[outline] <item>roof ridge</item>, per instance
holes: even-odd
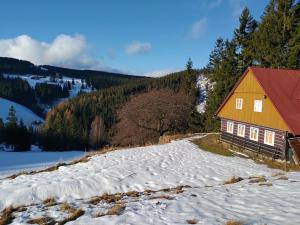
[[[300,70],[298,69],[284,68],[280,68],[276,67],[278,68],[270,67],[256,66],[250,66],[251,70],[252,68],[254,69],[258,69],[273,70],[279,70],[294,71],[299,71],[300,73]]]

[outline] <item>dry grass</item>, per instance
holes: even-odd
[[[172,200],[173,198],[173,197],[165,195],[161,195],[157,196],[153,196],[148,199],[150,200],[157,199],[161,199]]]
[[[263,176],[261,176],[254,179],[252,179],[248,182],[251,183],[262,183],[267,181],[265,177]]]
[[[56,222],[53,218],[46,216],[45,217],[41,217],[27,220],[26,223],[31,224],[46,225],[55,225],[56,223]]]
[[[199,221],[196,219],[190,219],[185,221],[189,224],[197,224]]]
[[[165,135],[160,137],[159,140],[159,144],[164,144],[169,143],[174,140],[182,139],[185,138],[190,137],[194,134],[188,133],[186,134],[179,134]]]
[[[231,178],[223,183],[223,185],[232,184],[239,182],[243,180],[243,178],[239,177],[235,177],[235,176]]]
[[[285,173],[279,172],[274,174],[273,173],[272,177],[283,176],[285,175]]]
[[[71,221],[73,221],[80,217],[84,214],[84,211],[80,209],[75,209],[73,207],[68,216],[68,217],[61,221],[57,222],[58,225],[63,225]]]
[[[210,134],[206,136],[198,139],[193,140],[192,142],[197,145],[203,150],[213,153],[225,156],[231,156],[234,154],[229,150],[228,146],[220,141],[219,140],[219,135],[215,134]]]
[[[290,179],[286,176],[280,176],[280,177],[276,179],[278,180],[286,180]]]
[[[109,209],[108,209],[106,213],[98,213],[95,215],[93,216],[96,217],[101,217],[109,215],[121,215],[124,210],[125,210],[126,206],[122,203],[117,203],[119,204],[116,204]]]
[[[60,210],[66,212],[71,213],[75,211],[76,209],[70,206],[67,202],[63,202],[62,204],[61,202],[60,209]]]
[[[105,194],[101,196],[94,197],[90,200],[89,201],[88,203],[95,205],[101,202],[101,201],[109,203],[113,203],[117,202],[121,200],[124,195],[125,197],[125,193],[119,193],[117,194]]]
[[[11,205],[10,207],[8,207],[3,210],[2,211],[0,215],[1,215],[0,220],[0,225],[5,225],[9,224],[13,221],[14,217],[13,214],[15,210]]]
[[[243,223],[239,221],[235,220],[232,220],[228,221],[224,224],[227,225],[243,225]]]
[[[20,206],[16,208],[15,207],[15,212],[23,212],[27,210],[27,207],[25,206]]]
[[[272,186],[272,183],[259,183],[259,186]]]
[[[54,198],[52,197],[53,198],[48,198],[43,201],[43,203],[45,207],[49,207],[53,206],[57,204]]]
[[[123,204],[117,204],[115,205],[107,211],[106,215],[119,215],[125,210],[126,206]]]
[[[234,153],[228,149],[234,149],[234,151],[239,152],[245,153],[253,160],[257,163],[260,164],[264,164],[271,168],[275,169],[279,169],[283,171],[300,171],[300,166],[288,163],[281,161],[277,161],[268,157],[264,155],[259,155],[249,150],[230,145],[230,144],[223,142],[220,141],[220,135],[218,134],[208,134],[207,136],[197,139],[193,140],[193,143],[197,145],[203,150],[222,155],[227,156],[232,156]]]

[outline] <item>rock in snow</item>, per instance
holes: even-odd
[[[67,201],[72,205],[83,209],[86,214],[67,224],[139,224],[153,224],[157,225],[164,224],[187,224],[186,220],[195,219],[201,224],[223,224],[228,220],[234,219],[249,224],[298,224],[300,217],[300,173],[294,172],[286,173],[288,180],[274,176],[278,171],[256,163],[249,159],[222,156],[203,151],[186,139],[176,141],[166,144],[120,150],[92,157],[90,161],[69,166],[64,166],[55,171],[40,173],[33,175],[23,175],[13,179],[0,180],[0,210],[10,205],[28,205],[34,203],[38,204],[29,211],[19,213],[13,224],[24,224],[28,218],[46,216],[41,203],[46,198],[55,198],[57,202]],[[192,186],[181,193],[175,194],[169,199],[152,199],[142,198],[137,201],[127,201],[125,210],[119,215],[94,218],[93,209],[87,202],[89,198],[107,193],[115,194],[120,192],[137,191],[142,192],[147,189],[155,190],[180,186],[187,185]],[[262,186],[257,183],[248,183],[252,176],[265,176],[268,183],[273,186]],[[59,219],[62,215],[57,206],[49,208],[47,214]],[[223,182],[233,176],[241,177],[245,179],[235,184],[223,185]]]

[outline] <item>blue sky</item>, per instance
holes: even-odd
[[[244,6],[248,7],[255,18],[259,19],[269,0],[84,0],[53,0],[49,1],[31,0],[10,0],[1,3],[0,20],[0,56],[5,56],[26,59],[36,64],[51,64],[61,66],[77,68],[87,68],[126,72],[132,74],[157,76],[172,71],[183,69],[188,58],[191,57],[196,68],[200,68],[206,64],[217,37],[232,38],[233,29],[238,25],[238,17]]]

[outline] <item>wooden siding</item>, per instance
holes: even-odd
[[[222,132],[226,132],[227,130],[227,121],[231,121],[234,122],[234,130],[233,135],[237,136],[237,132],[238,124],[242,124],[245,125],[245,137],[243,138],[250,140],[249,136],[250,134],[250,127],[254,127],[259,128],[259,134],[258,143],[264,144],[264,134],[265,130],[273,131],[275,134],[274,147],[279,149],[283,152],[281,153],[284,154],[286,145],[285,134],[285,132],[266,127],[259,126],[251,124],[241,122],[232,120],[222,119],[221,122],[221,130]]]
[[[272,128],[278,130],[286,131],[290,131],[288,127],[276,109],[271,101],[265,94],[262,88],[251,71],[250,70],[234,91],[233,93],[219,112],[217,116],[222,118],[226,118],[231,120],[242,121],[249,124],[255,124],[259,126]],[[262,112],[254,112],[254,100],[262,100]],[[242,110],[236,109],[236,98],[243,98],[243,105]]]

